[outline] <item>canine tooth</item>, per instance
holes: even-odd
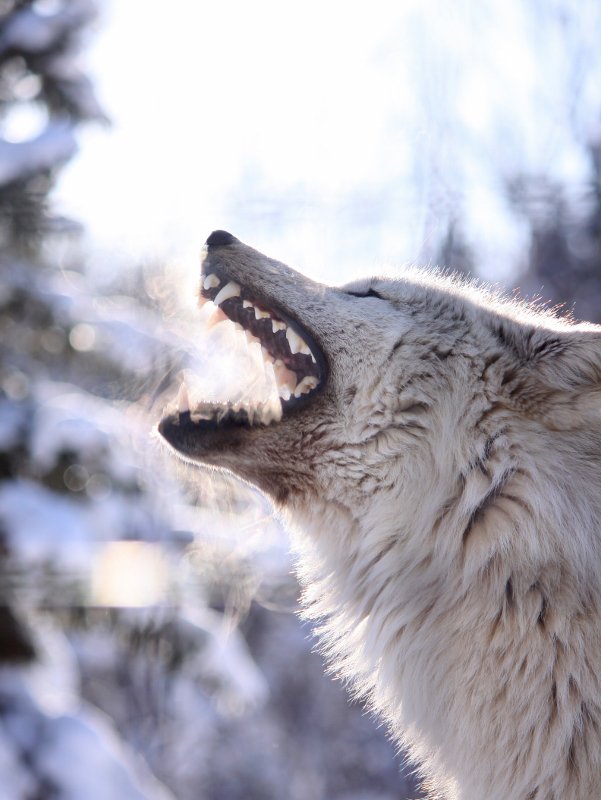
[[[308,345],[303,341],[301,347],[299,351],[302,354],[311,355],[311,351]]]
[[[179,414],[184,413],[190,411],[190,406],[188,392],[185,382],[182,382],[178,394],[177,399],[177,403]]]
[[[279,320],[272,319],[272,331],[274,334],[281,330],[286,330],[287,327],[285,323]]]
[[[221,282],[219,278],[214,274],[208,274],[205,278],[203,282],[203,287],[206,291],[212,288],[217,288]]]
[[[223,287],[218,293],[215,298],[213,302],[218,306],[226,300],[240,295],[240,286],[236,283],[231,281]]]
[[[292,355],[298,353],[304,343],[302,339],[291,328],[286,328],[286,337],[288,341]]]
[[[258,320],[264,318],[270,318],[271,315],[267,312],[260,309],[255,306],[254,305],[254,310],[255,318]]]

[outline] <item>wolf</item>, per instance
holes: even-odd
[[[391,734],[418,767],[428,797],[449,800],[586,800],[601,797],[601,326],[576,322],[445,273],[413,270],[392,279],[377,277],[334,288],[315,282],[246,245],[225,231],[214,231],[204,247],[200,300],[212,305],[212,321],[232,325],[258,349],[278,394],[253,403],[234,399],[221,403],[192,400],[184,384],[176,405],[159,423],[160,434],[186,460],[230,472],[267,494],[289,528],[303,591],[303,603],[333,671],[386,722]]]

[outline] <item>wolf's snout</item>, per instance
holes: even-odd
[[[238,242],[238,239],[228,232],[223,230],[216,230],[211,233],[206,241],[206,245],[209,247],[217,247],[226,246]]]

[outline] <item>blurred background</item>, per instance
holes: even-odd
[[[285,534],[262,498],[230,479],[186,468],[164,452],[152,431],[184,368],[207,369],[206,348],[196,341],[195,289],[200,246],[213,228],[225,228],[256,248],[326,282],[342,283],[362,273],[399,272],[406,263],[434,264],[455,269],[560,306],[579,318],[601,321],[601,6],[597,0],[480,0],[350,3],[219,2],[80,0],[0,0],[0,799],[9,800],[400,800],[419,796],[415,783],[375,722],[324,671],[308,630],[296,616],[298,591],[291,573]]]

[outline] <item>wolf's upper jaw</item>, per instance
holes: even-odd
[[[174,425],[195,429],[199,431],[234,426],[268,425],[281,419],[282,413],[304,405],[310,397],[322,387],[326,373],[325,357],[310,333],[281,309],[255,291],[228,277],[222,266],[206,266],[208,259],[204,262],[200,285],[199,303],[209,327],[221,324],[234,326],[244,345],[259,352],[267,381],[277,388],[277,395],[262,402],[236,402],[216,403],[195,400],[192,404],[186,384],[182,384],[177,399],[177,408],[161,424],[159,429]],[[214,233],[206,243],[210,246]],[[238,241],[231,237],[232,243]]]

